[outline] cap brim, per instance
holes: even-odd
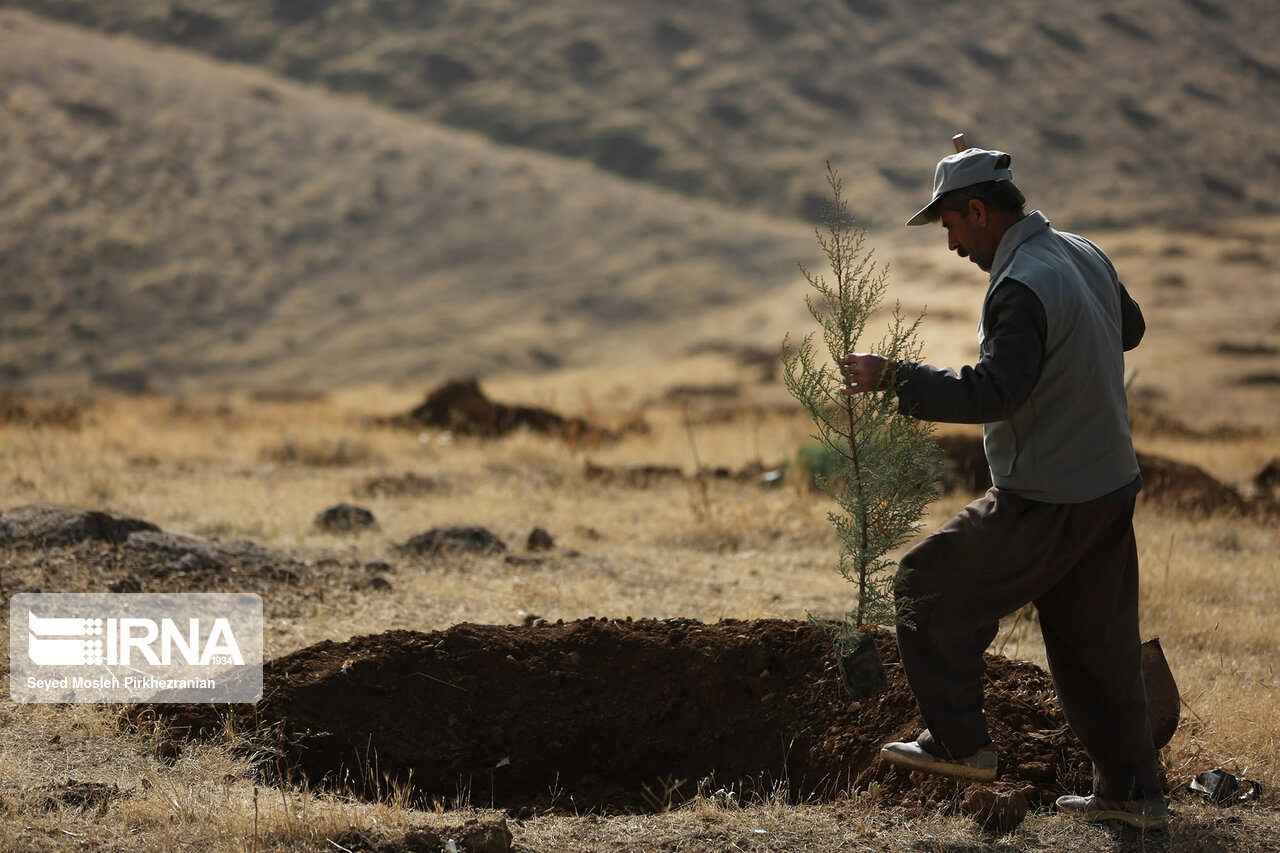
[[[917,226],[930,224],[936,220],[936,214],[935,209],[939,199],[934,199],[910,219],[906,223],[907,226]]]

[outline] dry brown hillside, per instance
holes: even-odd
[[[800,225],[778,224],[619,179],[592,167],[515,149],[199,57],[6,13],[0,16],[0,371],[0,380],[48,388],[81,386],[88,378],[119,387],[334,385],[361,381],[433,377],[453,371],[548,368],[566,362],[616,360],[619,334],[661,343],[668,327],[714,306],[755,296],[794,276],[796,259],[810,253],[810,234]]]
[[[1274,210],[1280,170],[1280,20],[1272,0],[1084,0],[1070,3],[990,3],[983,0],[705,0],[700,3],[470,0],[5,0],[80,25],[183,46],[345,92],[359,93],[415,115],[480,132],[496,140],[587,160],[617,173],[697,195],[786,215],[811,212],[815,200],[814,162],[842,162],[872,221],[905,219],[910,198],[927,188],[939,141],[967,128],[973,143],[1015,151],[1015,165],[1035,160],[1049,208],[1091,225],[1147,219],[1186,221],[1226,212]]]
[[[776,348],[784,335],[812,329],[794,262],[816,254],[811,227],[796,216],[822,188],[825,156],[843,174],[856,215],[872,224],[871,242],[894,267],[892,295],[913,311],[927,308],[925,358],[955,367],[972,360],[982,274],[947,253],[936,229],[903,229],[953,131],[1013,150],[1019,183],[1059,227],[1083,231],[1106,248],[1147,315],[1150,334],[1129,362],[1140,371],[1133,397],[1141,414],[1209,430],[1223,425],[1275,429],[1280,363],[1280,212],[1270,214],[1280,168],[1275,19],[1262,4],[1209,5],[1208,0],[1073,6],[1069,21],[1053,6],[1011,7],[997,26],[986,8],[958,0],[924,12],[913,3],[746,6],[564,3],[505,11],[491,4],[411,3],[317,3],[185,4],[66,0],[39,8],[98,30],[0,8],[0,382],[29,390],[327,388],[377,381],[427,385],[460,373],[493,374],[662,360],[708,344]],[[621,122],[662,152],[643,173],[599,155],[597,130]],[[398,57],[391,79],[420,93],[412,110],[388,87],[334,79],[324,67],[378,68]],[[442,55],[466,56],[476,76],[446,85],[425,70]],[[495,130],[488,121],[558,129],[587,148],[568,150],[541,137]],[[800,83],[826,86],[858,101],[855,118],[817,103]],[[584,156],[582,161],[515,146],[511,141]],[[181,49],[102,29],[186,42]],[[279,72],[350,91],[339,93],[285,79]],[[432,119],[484,129],[503,143]],[[821,76],[802,71],[830,53]],[[311,65],[287,59],[311,50]]]

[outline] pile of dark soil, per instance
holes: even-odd
[[[1180,512],[1199,513],[1230,511],[1242,512],[1250,509],[1249,504],[1236,489],[1217,480],[1199,467],[1156,456],[1139,453],[1138,459],[1143,479],[1143,490],[1139,495],[1139,501]]]
[[[404,414],[387,419],[386,423],[392,426],[422,428],[427,427],[446,429],[456,434],[490,438],[503,436],[522,428],[535,432],[578,439],[594,436],[603,437],[603,431],[581,418],[567,418],[547,409],[508,405],[492,401],[483,394],[476,379],[457,379],[448,381],[430,393],[423,403]]]
[[[312,567],[247,540],[222,541],[161,529],[151,522],[106,511],[38,505],[0,510],[0,547],[5,555],[5,571],[0,574],[0,599],[22,592],[181,592],[259,591],[268,587],[297,584],[314,576]]]
[[[267,664],[263,700],[255,707],[231,706],[239,728],[264,732],[295,778],[360,790],[374,782],[407,781],[421,798],[449,801],[468,793],[473,804],[521,810],[550,807],[620,811],[657,809],[696,795],[700,785],[753,793],[823,798],[877,782],[882,801],[934,805],[959,803],[964,786],[944,779],[913,780],[877,760],[883,742],[914,737],[922,726],[889,635],[877,639],[889,673],[889,691],[860,705],[850,701],[840,684],[831,639],[823,629],[800,622],[726,620],[712,626],[687,620],[587,621],[528,627],[460,625],[436,634],[401,631],[317,644]],[[1033,664],[988,657],[987,704],[994,739],[1006,758],[1000,784],[1023,789],[1033,804],[1046,804],[1064,791],[1088,791],[1091,765],[1058,711],[1050,678]],[[217,735],[228,706],[154,706],[178,733]]]
[[[1252,503],[1244,498],[1235,488],[1216,479],[1199,467],[1150,454],[1138,453],[1137,458],[1143,479],[1143,490],[1139,493],[1138,502],[1178,512],[1200,513],[1229,511],[1242,512],[1265,509],[1258,500]],[[985,458],[981,438],[961,435],[946,435],[938,440],[944,459],[943,490],[980,493],[992,486],[990,471]]]

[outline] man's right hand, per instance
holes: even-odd
[[[844,356],[841,365],[845,378],[845,383],[838,389],[845,396],[881,389],[883,381],[885,387],[893,382],[893,367],[886,358],[877,354],[855,353]]]

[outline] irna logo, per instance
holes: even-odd
[[[249,593],[18,593],[9,600],[10,696],[15,702],[90,702],[225,703],[258,701],[262,695],[263,629],[261,596]]]
[[[168,666],[178,659],[190,666],[229,665],[244,666],[244,659],[227,618],[216,618],[203,629],[199,618],[186,619],[184,627],[171,618],[117,618],[41,617],[28,610],[29,623],[28,656],[38,666],[117,665],[130,666],[143,661],[153,666]]]

